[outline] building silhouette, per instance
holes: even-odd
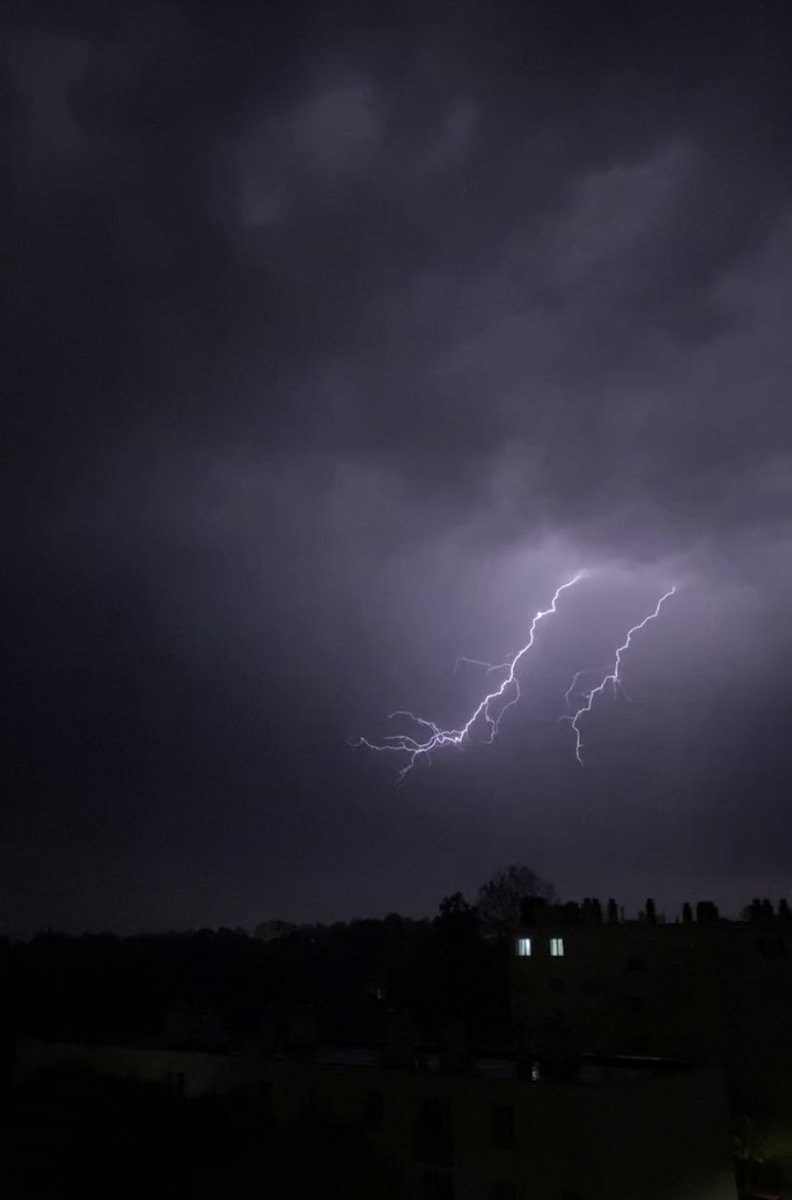
[[[22,1086],[62,1068],[81,1069],[111,1079],[155,1082],[184,1097],[253,1095],[285,1127],[309,1111],[364,1130],[405,1200],[636,1200],[736,1200],[723,1078],[717,1073],[676,1064],[579,1057],[573,1076],[526,1074],[514,1055],[460,1056],[457,1035],[449,1037],[454,1053],[448,1062],[448,1043],[438,1047],[415,1044],[407,1055],[405,1030],[400,1028],[398,1063],[375,1047],[317,1045],[311,1057],[246,1053],[21,1041],[17,1051],[17,1083]]]
[[[628,920],[614,900],[559,904],[528,897],[523,903],[510,957],[510,1007],[514,1035],[522,1046],[530,1045],[552,1013],[567,1024],[585,1050],[592,1053],[679,1057],[725,1070],[733,1114],[760,1117],[781,1172],[792,1181],[792,921],[787,903],[753,900],[739,920],[724,919],[712,902],[685,903],[680,914],[669,921],[649,899],[637,918]]]

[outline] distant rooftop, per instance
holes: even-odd
[[[91,1047],[95,1050],[114,1049],[145,1053],[167,1053],[266,1060],[294,1065],[309,1064],[329,1067],[409,1071],[418,1074],[442,1075],[450,1073],[492,1080],[521,1079],[527,1082],[542,1082],[541,1072],[531,1067],[536,1055],[520,1056],[514,1047],[473,1050],[463,1065],[452,1065],[439,1044],[422,1042],[401,1046],[398,1062],[387,1064],[388,1042],[359,1042],[321,1042],[297,1052],[284,1048],[265,1047],[253,1036],[246,1039],[228,1038],[209,1044],[196,1040],[187,1042],[168,1039],[146,1039],[108,1043],[103,1041],[53,1042],[52,1046]],[[578,1073],[566,1081],[568,1085],[589,1086],[632,1081],[693,1069],[696,1064],[683,1060],[643,1056],[611,1056],[580,1054],[571,1056]]]
[[[638,923],[662,925],[727,923],[734,925],[792,921],[792,914],[786,899],[780,899],[776,908],[770,900],[753,899],[745,908],[739,918],[722,917],[715,903],[709,900],[684,903],[678,913],[669,917],[657,910],[654,900],[650,898],[635,917],[626,916],[623,908],[612,897],[604,903],[597,897],[554,904],[541,897],[530,896],[521,900],[521,924],[527,926],[560,921],[567,924],[596,923],[615,925]]]
[[[693,1064],[684,1061],[642,1056],[598,1056],[579,1055],[580,1073],[572,1082],[576,1085],[600,1085],[604,1083],[625,1082],[691,1069]],[[382,1067],[382,1053],[377,1047],[369,1046],[327,1044],[319,1047],[311,1059],[314,1063],[345,1067]],[[466,1073],[478,1077],[497,1079],[521,1078],[520,1064],[514,1052],[503,1051],[474,1055]],[[418,1046],[416,1055],[417,1069],[432,1074],[445,1073],[448,1069],[438,1048],[430,1046]],[[534,1081],[541,1082],[537,1075]]]

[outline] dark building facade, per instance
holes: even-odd
[[[750,1112],[764,1119],[769,1140],[786,1176],[792,1175],[792,1104],[792,920],[786,903],[752,902],[740,920],[723,919],[712,902],[687,903],[673,921],[665,918],[650,899],[637,919],[627,919],[613,900],[552,905],[530,898],[522,904],[522,918],[514,936],[510,983],[512,1021],[516,1037],[527,1047],[537,1042],[550,1019],[564,1023],[570,1037],[584,1050],[595,1053],[680,1057],[725,1069],[734,1113]]]
[[[294,1122],[307,1105],[340,1121],[364,1129],[407,1200],[736,1200],[723,1078],[716,1072],[632,1061],[582,1059],[573,1079],[556,1083],[525,1078],[513,1056],[472,1057],[465,1071],[445,1069],[442,1053],[425,1053],[417,1069],[384,1066],[381,1053],[363,1048],[318,1046],[312,1060],[138,1047],[82,1045],[25,1041],[18,1045],[17,1080],[22,1085],[56,1068],[79,1067],[106,1077],[156,1082],[190,1097],[250,1092],[262,1097],[281,1123]]]

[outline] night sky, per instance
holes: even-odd
[[[790,794],[792,519],[792,48],[785,3],[568,2],[146,3],[5,4],[0,77],[4,466],[4,759],[0,932],[26,935],[42,927],[130,931],[433,911],[444,892],[474,889],[504,862],[527,861],[571,897],[614,894],[628,906],[712,897],[731,910],[754,895],[792,895]],[[524,643],[531,617],[578,568],[589,572],[543,623],[495,745],[443,751],[396,788],[397,758],[350,748],[349,738],[386,736],[389,711],[404,707],[454,727],[482,696],[483,668],[453,666],[458,654],[498,662]],[[624,696],[604,695],[585,726],[585,767],[577,764],[562,697],[576,669],[607,667],[624,635],[671,583],[679,589],[623,661]]]

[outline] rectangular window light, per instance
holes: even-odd
[[[521,937],[517,939],[517,956],[526,957],[531,955],[531,939],[528,937]]]
[[[556,957],[564,956],[564,943],[563,938],[550,938],[550,948],[551,956]]]

